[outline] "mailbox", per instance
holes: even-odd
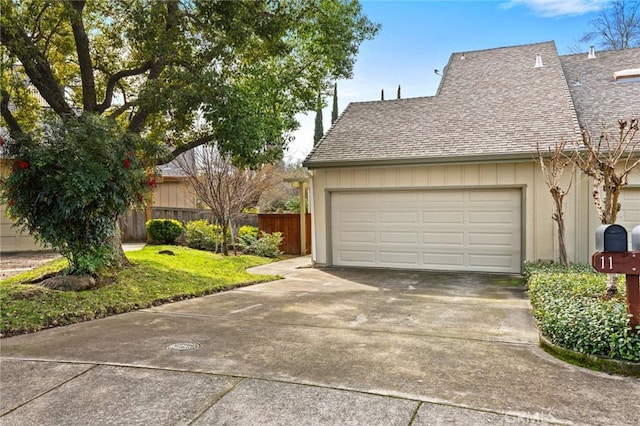
[[[640,225],[637,225],[632,229],[631,234],[631,243],[632,247],[631,250],[640,252]]]
[[[596,230],[596,250],[603,252],[627,252],[628,247],[627,244],[627,232],[625,228],[616,224],[611,224],[609,225],[600,225]]]

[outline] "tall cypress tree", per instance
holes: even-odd
[[[332,114],[331,119],[331,123],[333,126],[333,123],[337,120],[338,116],[338,109],[337,88],[337,81],[334,85],[333,104]]]
[[[384,101],[384,89],[382,89],[381,92],[381,100]]]
[[[397,91],[397,99],[401,99],[401,87],[399,84]]]
[[[315,121],[314,142],[314,146],[317,145],[320,140],[323,136],[324,132],[323,128],[322,105],[320,94],[318,93],[316,114]]]

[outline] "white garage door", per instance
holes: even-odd
[[[0,206],[0,253],[4,253],[26,251],[31,251],[46,250],[42,246],[38,245],[32,237],[27,233],[21,233],[19,229],[13,227],[14,222],[6,216],[5,210],[5,206]]]
[[[621,210],[618,215],[617,222],[619,224],[626,228],[629,236],[629,248],[631,251],[631,232],[634,227],[640,225],[640,188],[631,188],[627,187],[622,190],[619,201],[621,205]]]
[[[521,191],[517,189],[448,189],[442,190],[336,192],[331,194],[331,215],[332,261],[334,265],[460,271],[475,271],[521,273]]]

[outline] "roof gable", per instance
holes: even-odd
[[[309,167],[378,162],[382,163],[411,161],[420,162],[447,159],[451,161],[505,154],[526,156],[536,151],[536,144],[551,146],[562,137],[572,137],[578,135],[579,127],[572,100],[557,51],[553,42],[452,54],[437,95],[433,97],[351,103],[303,163]],[[541,54],[544,67],[534,68],[537,53]]]

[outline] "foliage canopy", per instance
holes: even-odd
[[[314,110],[316,95],[326,90],[332,80],[351,77],[359,44],[375,35],[379,27],[364,16],[357,0],[224,1],[208,0],[100,0],[90,1],[0,0],[1,83],[0,111],[2,119],[4,155],[17,161],[18,177],[11,177],[3,187],[5,203],[14,202],[10,213],[39,239],[77,258],[80,253],[90,253],[99,265],[107,236],[115,234],[114,220],[143,194],[144,172],[152,165],[167,163],[186,151],[204,144],[215,144],[220,152],[231,157],[235,165],[252,166],[278,161],[296,125],[295,113]],[[68,228],[59,224],[80,211],[83,229],[101,229],[84,242],[63,240]],[[60,220],[37,220],[46,207]],[[130,153],[128,165],[123,173],[123,153]],[[66,195],[76,191],[81,195],[75,199]],[[57,168],[54,162],[69,158]],[[18,187],[29,191],[17,195]]]
[[[2,32],[2,118],[13,136],[30,131],[44,112],[38,111],[39,97],[60,117],[90,113],[107,116],[117,121],[129,132],[139,134],[165,149],[165,155],[158,157],[158,164],[166,163],[188,149],[214,141],[222,153],[230,153],[237,163],[263,164],[280,158],[291,131],[298,127],[293,115],[299,112],[315,110],[315,96],[328,88],[332,80],[351,77],[359,44],[375,35],[379,27],[365,17],[358,2],[343,0],[316,0],[272,2],[264,0],[247,2],[200,0],[187,1],[109,0],[86,1],[0,0]],[[24,90],[27,81],[35,90]]]

